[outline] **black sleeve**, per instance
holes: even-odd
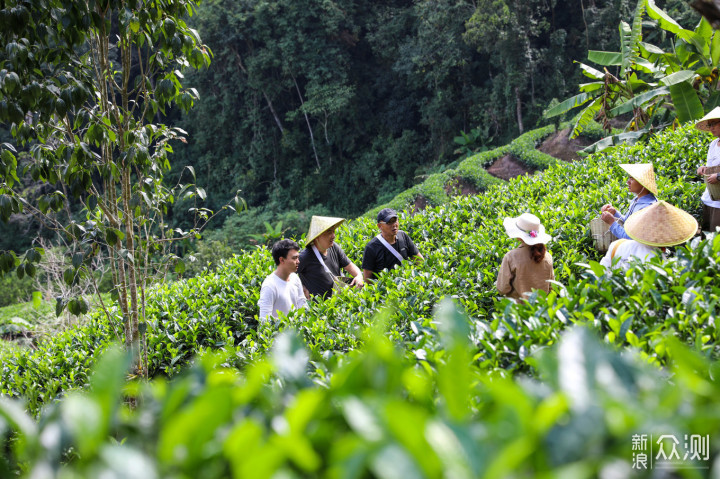
[[[307,255],[307,249],[306,249],[300,252],[299,260],[299,263],[297,273],[300,276],[302,276],[307,268],[309,260],[308,256]]]
[[[410,237],[404,232],[403,232],[406,240],[407,242],[407,250],[409,258],[416,256],[420,253],[418,249]]]
[[[349,265],[351,262],[345,253],[340,246],[336,244],[337,250],[337,256],[338,262],[340,269],[342,269]]]

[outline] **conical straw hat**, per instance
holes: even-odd
[[[327,230],[337,226],[344,222],[344,218],[317,216],[312,216],[308,233],[306,237],[306,246],[311,244],[317,237]]]
[[[654,195],[657,195],[657,189],[653,167],[652,163],[643,163],[639,164],[620,164],[619,166]]]
[[[661,200],[631,215],[624,224],[625,231],[631,238],[641,243],[651,246],[672,246],[684,243],[693,237],[697,231],[698,224],[695,218],[688,213],[666,202]]]
[[[720,107],[717,107],[712,110],[696,123],[696,128],[705,131],[710,131],[708,124],[708,120],[720,120]]]

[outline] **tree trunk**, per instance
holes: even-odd
[[[315,145],[314,140],[314,136],[312,128],[307,113],[303,111],[304,117],[305,117],[310,136],[311,142],[312,147],[316,161],[318,169],[321,169],[321,167]],[[300,100],[301,106],[305,105],[296,79],[293,75],[292,77]]]
[[[275,121],[280,131],[281,135],[284,134],[284,128],[277,114],[269,97],[264,89],[260,89],[263,95]],[[242,63],[241,57],[237,51],[233,48],[233,52],[236,58],[237,64],[241,71],[247,76],[247,71]]]
[[[524,130],[522,118],[521,102],[519,92],[519,88],[517,87],[515,88],[516,104],[516,111],[518,128],[520,133],[522,134]]]

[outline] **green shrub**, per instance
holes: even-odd
[[[620,353],[600,344],[593,330],[575,327],[561,336],[555,346],[533,356],[538,378],[504,378],[478,370],[473,356],[478,347],[468,340],[468,320],[447,304],[434,315],[446,353],[431,360],[407,356],[383,334],[384,316],[373,319],[371,327],[357,333],[365,339],[364,348],[329,365],[313,384],[306,371],[318,370],[297,336],[289,332],[278,335],[270,355],[255,362],[242,374],[232,367],[237,353],[206,354],[186,373],[169,382],[162,380],[125,385],[130,358],[115,350],[102,359],[85,394],[72,394],[45,410],[37,424],[23,411],[20,403],[3,398],[0,402],[0,414],[5,425],[0,432],[4,452],[3,475],[36,477],[49,470],[62,477],[201,477],[205,479],[233,477],[473,477],[492,478],[517,477],[657,477],[657,471],[679,477],[714,477],[719,446],[711,439],[701,461],[655,462],[655,469],[638,470],[633,467],[634,454],[648,451],[635,446],[633,438],[638,435],[689,434],[715,438],[720,431],[720,384],[715,373],[718,366],[672,341],[667,342],[675,362],[667,373],[650,367],[636,355]],[[686,465],[705,466],[687,473]],[[132,400],[133,408],[123,402],[124,396]]]
[[[487,173],[486,168],[491,165],[494,161],[503,156],[509,151],[509,145],[507,145],[493,150],[480,153],[471,156],[461,162],[455,170],[455,174],[459,177],[466,179],[472,180],[480,191],[484,190],[491,184],[500,182],[500,180]]]
[[[522,163],[536,169],[544,169],[557,162],[555,158],[536,149],[537,143],[546,137],[555,132],[554,124],[526,132],[514,140],[509,146],[509,152]]]

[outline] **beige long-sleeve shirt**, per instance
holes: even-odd
[[[504,256],[498,275],[496,286],[500,293],[515,299],[522,298],[524,294],[538,288],[549,293],[550,287],[548,280],[555,280],[551,254],[548,251],[542,261],[535,263],[530,256],[530,249],[526,244],[510,251]]]

